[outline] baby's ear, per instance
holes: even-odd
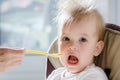
[[[96,45],[96,47],[95,51],[94,56],[98,56],[100,54],[104,47],[104,42],[102,41],[98,41]]]

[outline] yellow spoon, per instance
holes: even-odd
[[[59,57],[63,55],[64,54],[56,53],[52,54],[54,53],[50,54],[45,52],[34,50],[26,50],[27,53],[39,54],[47,56],[55,57]]]

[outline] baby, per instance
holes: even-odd
[[[98,56],[101,52],[104,46],[103,38],[104,32],[104,27],[105,25],[103,20],[101,16],[94,6],[90,0],[86,0],[89,1],[90,2],[84,2],[85,0],[63,0],[61,4],[59,6],[60,14],[59,12],[58,20],[60,27],[61,27],[60,32],[58,39],[59,54],[60,53],[62,53],[64,55],[60,57],[60,60],[64,67],[59,68],[53,71],[49,76],[47,80],[108,80],[103,70],[99,67],[94,64],[94,57]]]

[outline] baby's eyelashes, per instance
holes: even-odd
[[[82,42],[87,42],[87,39],[83,37],[82,38],[81,37],[79,41]]]
[[[65,36],[61,38],[61,41],[71,41],[71,39],[69,37]],[[81,37],[81,38],[77,40],[80,42],[87,42],[88,41],[87,38],[83,37]]]
[[[67,37],[64,37],[63,36],[62,41],[68,41],[71,40]]]

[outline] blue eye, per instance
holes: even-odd
[[[80,41],[82,42],[86,42],[88,40],[85,38],[81,38]]]
[[[65,41],[69,41],[70,39],[67,37],[65,37],[61,40]]]

